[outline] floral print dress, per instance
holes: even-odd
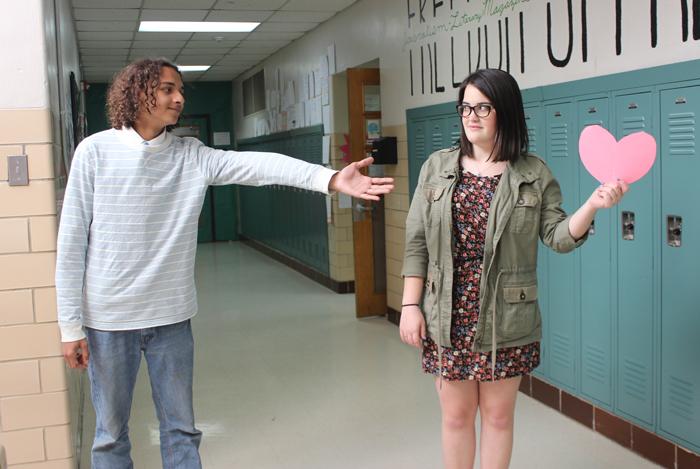
[[[475,380],[480,381],[491,381],[493,376],[490,352],[471,352],[471,348],[476,331],[479,314],[479,296],[485,237],[490,204],[501,176],[479,176],[463,170],[455,188],[452,200],[453,234],[453,261],[454,271],[451,331],[451,340],[453,347],[442,347],[442,378],[449,381]],[[496,354],[496,380],[528,374],[540,364],[540,345],[538,341],[524,346],[498,348]],[[422,362],[423,370],[436,376],[440,374],[440,355],[436,344],[430,337],[423,342]]]

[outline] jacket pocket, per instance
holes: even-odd
[[[538,327],[539,319],[537,304],[537,285],[535,281],[519,285],[507,285],[503,287],[503,306],[500,313],[499,330],[500,341],[511,341],[520,339],[529,335]]]
[[[439,202],[445,191],[445,186],[440,186],[427,184],[423,186],[423,194],[427,203],[427,212],[426,222],[428,226],[439,225],[441,218],[441,205]]]
[[[537,220],[539,215],[539,208],[540,202],[537,192],[523,191],[519,194],[507,227],[508,231],[515,233],[527,233],[534,229]]]
[[[428,326],[436,320],[438,311],[437,305],[438,301],[441,276],[440,268],[436,265],[431,265],[428,271],[426,279],[422,304],[422,309]]]

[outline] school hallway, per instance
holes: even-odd
[[[439,407],[432,380],[421,372],[418,352],[400,342],[397,327],[384,317],[356,320],[354,312],[354,294],[337,294],[240,242],[199,244],[196,271],[200,311],[192,321],[195,340],[194,408],[198,427],[203,433],[201,451],[203,466],[208,469],[428,469],[441,467]],[[519,392],[512,469],[586,468],[638,469],[660,467],[526,395]],[[130,426],[135,468],[160,468],[158,429],[144,360],[136,386]],[[86,398],[81,468],[89,468],[89,450],[94,429],[94,411]]]

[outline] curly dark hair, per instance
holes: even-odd
[[[139,110],[141,92],[145,94],[151,105],[156,106],[156,92],[160,79],[160,72],[162,67],[170,67],[176,71],[182,76],[176,65],[164,58],[144,58],[133,62],[122,69],[115,75],[108,91],[106,105],[108,118],[112,127],[118,129],[124,127],[133,127]],[[168,131],[175,126],[168,126]]]

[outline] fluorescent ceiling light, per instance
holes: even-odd
[[[206,22],[184,21],[141,21],[139,28],[139,32],[249,32],[255,29],[261,23],[257,22]]]
[[[207,70],[212,66],[208,65],[181,65],[183,66],[178,65],[178,70],[181,72],[188,72],[201,71],[205,71]]]

